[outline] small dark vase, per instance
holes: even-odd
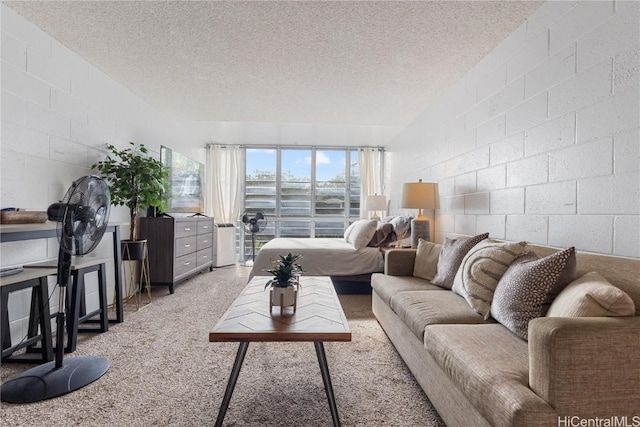
[[[122,255],[122,260],[129,261],[138,260],[142,260],[146,258],[146,248],[147,240],[139,240],[135,241],[127,240],[123,240],[121,243]]]

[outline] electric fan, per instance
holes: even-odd
[[[252,219],[248,216],[250,215],[246,213],[242,215],[242,221],[244,225],[244,229],[246,233],[251,233],[252,243],[252,264],[255,260],[255,235],[265,227],[267,223],[266,217],[264,215],[261,211],[257,211]]]
[[[33,368],[4,383],[1,388],[0,396],[2,401],[13,403],[26,403],[39,401],[59,396],[76,390],[100,378],[109,368],[109,361],[99,356],[82,356],[63,359],[64,349],[64,336],[66,288],[70,275],[72,255],[84,255],[92,251],[99,243],[107,226],[110,209],[110,195],[108,186],[101,178],[94,176],[86,176],[74,181],[61,202],[50,205],[47,211],[48,219],[57,222],[57,234],[60,246],[59,250],[57,272],[57,281],[60,288],[59,307],[57,318],[55,360]]]

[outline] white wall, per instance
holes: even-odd
[[[562,247],[575,246],[579,250],[640,258],[640,162],[639,158],[640,134],[640,3],[617,1],[547,2],[440,99],[421,114],[388,146],[388,192],[394,209],[398,211],[402,183],[421,179],[439,183],[440,207],[435,213],[436,240],[442,241],[445,235],[489,232],[493,237]]]

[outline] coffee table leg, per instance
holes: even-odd
[[[229,379],[221,406],[218,415],[215,425],[217,427],[221,427],[224,418],[230,402],[231,397],[237,381],[248,347],[249,343],[247,340],[240,343],[235,360]]]
[[[323,342],[314,342],[323,381],[328,400],[334,427],[339,427],[340,423],[336,404],[327,363]]]

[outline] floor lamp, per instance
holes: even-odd
[[[421,238],[430,242],[429,220],[422,213],[423,209],[436,209],[436,196],[437,184],[433,183],[423,183],[421,179],[416,183],[404,183],[403,186],[401,208],[418,209],[418,216],[411,221],[411,248],[417,248],[419,239]]]

